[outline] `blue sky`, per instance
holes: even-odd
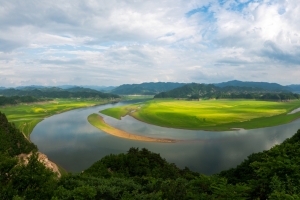
[[[277,82],[284,85],[291,84],[300,84],[300,8],[298,0],[169,0],[162,1],[144,0],[101,0],[71,1],[57,0],[53,1],[39,0],[14,0],[10,1],[0,0],[0,85],[5,87],[25,85],[47,85],[51,86],[68,84],[83,85],[115,86],[127,83],[156,82],[184,82],[215,83],[233,80]]]

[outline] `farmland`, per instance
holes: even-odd
[[[214,100],[190,101],[167,99],[169,100],[153,100],[141,103],[108,109],[101,111],[101,113],[115,118],[120,119],[122,116],[129,115],[141,121],[159,126],[174,128],[201,130],[212,130],[217,131],[230,130],[233,128],[240,128],[251,129],[278,125],[281,124],[288,123],[300,117],[300,112],[288,115],[289,112],[299,107],[300,107],[300,101],[297,100],[288,102],[259,101],[251,100]]]
[[[41,121],[45,118],[59,113],[78,108],[91,106],[95,105],[102,104],[109,102],[108,100],[104,100],[102,99],[98,100],[94,99],[78,99],[75,98],[71,99],[55,99],[52,101],[37,103],[30,103],[26,104],[24,103],[16,105],[10,105],[2,106],[0,109],[1,112],[6,114],[7,118],[8,118],[9,122],[13,122],[26,136],[28,138],[34,127]]]

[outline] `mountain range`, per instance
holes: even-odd
[[[165,82],[146,82],[148,83],[134,84],[125,84],[118,86],[95,86],[89,85],[83,86],[69,85],[65,85],[55,86],[55,88],[66,90],[73,88],[78,88],[76,87],[91,89],[95,91],[99,91],[104,92],[121,95],[155,95],[161,92],[169,91],[176,88],[181,87],[189,83]],[[233,86],[253,88],[260,88],[268,91],[277,92],[291,92],[300,93],[300,84],[296,84],[288,85],[284,86],[277,83],[260,82],[240,81],[236,80],[232,80],[227,82],[217,83],[212,84],[212,85],[223,88],[229,86]],[[51,88],[52,91],[54,87],[46,86],[32,85],[30,86],[20,86],[15,88],[15,89],[24,91],[37,89],[42,90],[46,90],[46,88]],[[0,87],[0,91],[8,89],[4,87]]]

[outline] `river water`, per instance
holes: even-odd
[[[35,143],[41,152],[46,154],[50,159],[70,172],[81,172],[106,155],[112,154],[125,153],[132,147],[146,148],[153,152],[158,153],[169,162],[174,163],[182,169],[186,166],[192,170],[208,175],[216,173],[236,166],[252,153],[266,150],[292,136],[300,127],[300,119],[296,120],[288,124],[272,127],[248,130],[240,130],[216,132],[208,131],[200,131],[176,129],[160,127],[144,123],[127,116],[119,120],[103,115],[104,119],[108,124],[131,133],[153,137],[160,137],[184,140],[183,142],[173,143],[153,143],[129,140],[116,137],[107,134],[89,124],[87,117],[91,114],[107,108],[140,102],[135,100],[78,109],[55,115],[45,119],[36,126],[31,134],[31,141]]]

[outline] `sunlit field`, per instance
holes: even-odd
[[[118,119],[128,114],[140,120],[150,124],[167,127],[187,129],[216,130],[229,130],[232,128],[243,128],[248,129],[273,126],[290,122],[300,116],[300,112],[289,115],[286,114],[300,106],[300,101],[281,102],[246,100],[212,100],[194,101],[172,100],[152,100],[147,102],[103,110],[101,113]]]
[[[9,122],[13,122],[16,126],[18,128],[28,137],[36,125],[45,118],[55,114],[78,108],[91,106],[101,104],[107,103],[109,100],[98,99],[100,100],[80,99],[54,99],[53,101],[37,103],[31,103],[25,104],[25,103],[17,105],[5,106],[0,107],[0,112],[5,113],[9,121]]]

